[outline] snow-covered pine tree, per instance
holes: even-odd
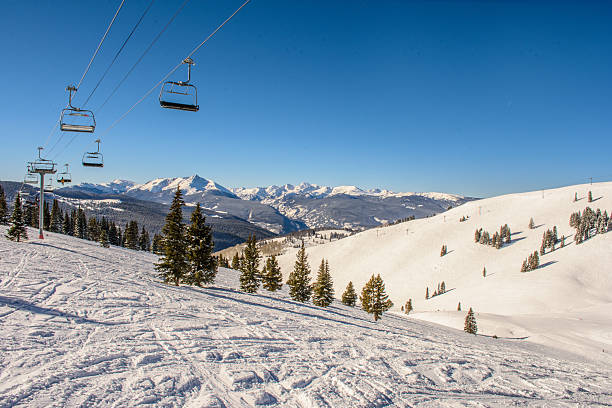
[[[244,259],[241,266],[240,285],[241,290],[248,293],[256,293],[259,287],[260,283],[259,262],[261,257],[256,244],[256,239],[254,235],[250,235],[247,240],[247,244],[244,251]]]
[[[282,288],[282,274],[277,260],[275,255],[271,255],[266,261],[266,264],[262,276],[262,280],[263,286],[266,290],[270,291],[274,291],[278,290]]]
[[[188,268],[187,257],[187,243],[185,231],[185,226],[183,222],[182,207],[184,204],[180,188],[177,187],[169,212],[166,217],[166,222],[162,229],[163,239],[162,255],[155,267],[160,273],[160,277],[164,279],[164,282],[173,282],[177,287],[184,277]]]
[[[198,202],[195,209],[191,215],[190,224],[187,230],[187,240],[188,244],[187,253],[187,259],[189,263],[186,281],[193,285],[200,286],[203,284],[209,284],[213,283],[217,272],[217,267],[215,259],[212,254],[214,246],[211,227],[205,224],[205,218],[202,213],[201,208]]]
[[[0,186],[0,225],[4,225],[8,224],[9,217],[8,214],[8,208],[4,191],[1,185]]]
[[[535,228],[535,224],[533,218],[530,218],[530,220],[528,226],[529,229],[533,229]]]
[[[10,226],[7,232],[6,237],[10,240],[19,242],[22,240],[26,240],[28,239],[26,226],[24,222],[22,208],[22,204],[21,199],[19,191],[15,198],[13,210],[10,220]]]
[[[294,269],[289,276],[287,283],[289,287],[289,293],[292,299],[301,302],[305,302],[309,300],[311,296],[312,290],[310,283],[310,270],[303,240],[301,246],[301,247],[296,256],[296,261],[294,267]]]
[[[59,208],[58,201],[54,198],[52,205],[51,213],[50,218],[50,232],[61,233],[63,220],[61,209]],[[1,205],[1,199],[0,201],[0,207]]]
[[[317,277],[313,285],[312,300],[314,305],[324,307],[330,306],[334,299],[334,289],[329,267],[328,261],[322,259],[317,275]]]
[[[379,320],[383,313],[391,308],[393,304],[388,298],[388,296],[385,291],[385,285],[379,273],[377,276],[372,275],[371,279],[366,284],[362,290],[361,301],[363,309],[367,312],[373,314],[374,319],[375,321]]]
[[[71,235],[72,230],[73,232],[73,227],[71,226],[71,222],[70,215],[67,210],[62,224],[62,228],[61,232],[66,235]]]
[[[356,292],[352,283],[350,280],[342,296],[341,300],[344,305],[351,306],[355,306],[357,298],[357,296]]]
[[[108,235],[106,231],[107,230],[102,229],[99,234],[99,240],[100,246],[107,248],[110,246],[109,240],[108,239]]]
[[[464,331],[470,334],[472,334],[476,335],[477,333],[477,325],[474,313],[472,309],[473,308],[470,308],[467,315],[466,316],[464,326]]]

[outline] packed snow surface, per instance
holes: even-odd
[[[101,248],[95,243],[48,233],[46,239],[17,244],[0,238],[0,407],[99,406],[124,407],[144,406],[231,407],[256,406],[302,407],[465,406],[602,406],[612,404],[612,371],[608,365],[584,360],[572,354],[520,341],[475,336],[434,324],[388,314],[375,324],[367,313],[336,303],[326,309],[290,301],[286,292],[250,294],[238,292],[237,272],[221,268],[215,286],[202,288],[161,284],[154,271],[155,255],[118,248]]]
[[[351,280],[359,292],[372,274],[381,274],[396,311],[410,298],[415,311],[410,316],[462,329],[466,311],[473,307],[482,334],[512,337],[528,337],[529,341],[561,348],[612,364],[612,232],[595,236],[576,246],[573,240],[575,229],[569,226],[570,215],[589,207],[612,214],[612,182],[571,186],[549,190],[512,194],[469,202],[433,217],[414,220],[387,227],[371,229],[338,241],[306,248],[314,271],[324,257],[329,263],[338,297]],[[532,253],[539,250],[544,232],[557,226],[559,239],[564,234],[566,245],[540,257],[540,268],[526,273],[520,273],[521,263]],[[499,249],[473,242],[475,230],[480,228],[493,234],[507,223],[512,233],[512,242]],[[286,277],[291,272],[297,249],[291,248],[278,260]],[[447,293],[425,300],[426,287],[431,295],[444,280]],[[448,255],[440,256],[442,244],[448,247]],[[528,229],[530,218],[534,219],[535,229]],[[587,201],[588,191],[592,191],[593,203]],[[456,311],[461,302],[462,312]],[[464,215],[468,220],[459,222]],[[482,276],[486,266],[487,276]]]

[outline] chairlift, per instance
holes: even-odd
[[[53,193],[54,191],[54,187],[52,181],[53,179],[50,177],[43,187],[43,191],[46,193]]]
[[[72,93],[77,91],[77,88],[71,85],[66,88],[69,93],[69,103],[67,107],[62,110],[60,120],[60,129],[63,131],[78,132],[93,133],[96,125],[94,114],[91,110],[85,110],[72,106],[71,99],[72,101]]]
[[[71,183],[72,181],[71,173],[69,171],[69,165],[67,162],[65,165],[65,170],[57,175],[57,182],[63,185],[67,183]]]
[[[38,178],[36,174],[31,172],[31,169],[29,165],[28,166],[27,171],[24,179],[24,183],[26,184],[30,184],[34,185],[38,184]]]
[[[82,165],[86,167],[96,167],[100,168],[103,167],[103,156],[100,152],[100,139],[98,139],[94,142],[97,143],[97,152],[86,152],[83,156],[82,161]]]
[[[164,108],[174,109],[195,112],[199,110],[199,106],[197,102],[197,88],[193,85],[189,83],[190,81],[191,66],[195,64],[191,58],[187,58],[181,62],[187,64],[188,76],[187,81],[167,81],[161,86],[159,97],[160,106]]]
[[[43,149],[43,147],[38,147],[39,152],[38,155],[38,159],[33,162],[29,162],[29,172],[33,173],[46,174],[55,174],[57,170],[55,169],[56,163],[51,160],[42,158],[41,156],[41,152]]]

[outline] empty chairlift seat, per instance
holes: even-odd
[[[167,81],[162,85],[159,96],[160,106],[164,108],[195,112],[199,110],[199,107],[197,99],[197,89],[194,85],[190,84],[190,75],[191,65],[195,65],[191,58],[184,59],[182,64],[187,64],[188,70],[188,77],[187,81]]]
[[[65,89],[69,91],[69,103],[67,107],[62,110],[60,118],[60,129],[63,131],[75,132],[94,133],[96,125],[94,114],[91,110],[86,110],[75,107],[71,104],[72,93],[78,90],[73,86],[69,86]]]
[[[100,168],[104,166],[103,156],[100,150],[99,143],[100,145],[100,138],[95,141],[97,144],[97,152],[86,152],[83,156],[82,161],[82,165],[86,167],[96,167]]]

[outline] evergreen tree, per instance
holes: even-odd
[[[0,186],[0,225],[4,225],[8,224],[8,208],[4,191],[1,185]]]
[[[102,229],[99,234],[99,242],[102,247],[107,248],[110,246],[109,240],[108,239],[108,235],[106,230]]]
[[[316,279],[313,285],[313,292],[312,296],[313,304],[317,306],[326,307],[332,303],[334,298],[334,290],[328,262],[324,258],[321,262]]]
[[[62,231],[62,227],[63,221],[62,213],[59,207],[58,202],[55,198],[53,201],[50,218],[50,231],[58,233]]]
[[[406,303],[404,309],[405,314],[408,314],[413,310],[412,301],[410,298]]]
[[[66,235],[71,235],[72,230],[73,230],[71,226],[70,214],[67,212],[66,213],[63,220],[61,232]]]
[[[152,251],[154,254],[161,255],[163,252],[163,237],[159,234],[155,233],[153,238],[152,245]]]
[[[593,200],[592,195],[592,193],[589,189],[588,194],[588,201],[590,204]]]
[[[244,292],[251,293],[256,293],[260,285],[259,262],[261,257],[256,244],[256,239],[254,235],[250,235],[248,239],[244,252],[244,260],[242,264],[240,279],[240,287]]]
[[[467,315],[466,316],[464,326],[464,331],[468,333],[476,335],[477,333],[477,325],[474,313],[472,309],[473,308],[470,308]]]
[[[312,292],[312,288],[310,284],[310,272],[311,272],[306,253],[303,240],[301,246],[301,247],[296,256],[296,261],[294,267],[294,269],[289,276],[287,283],[289,287],[289,293],[292,299],[301,302],[305,302],[309,300]]]
[[[47,231],[50,229],[51,221],[49,206],[49,205],[48,201],[45,201],[43,210],[44,212],[43,229]]]
[[[262,278],[263,287],[269,291],[274,291],[278,290],[282,288],[282,276],[280,268],[277,260],[275,255],[273,255],[267,259]]]
[[[7,232],[6,237],[10,240],[19,242],[22,240],[28,240],[27,229],[23,219],[22,205],[21,200],[20,193],[18,192],[15,198],[13,212],[11,216],[10,223],[10,227]]]
[[[126,248],[130,249],[139,250],[139,234],[138,225],[136,221],[132,220],[126,225],[125,236],[125,244],[124,244]]]
[[[535,224],[533,218],[530,218],[530,220],[528,226],[529,229],[533,229],[535,228]]]
[[[100,237],[100,229],[97,221],[95,217],[92,216],[88,221],[87,223],[88,239],[94,241],[99,241]]]
[[[118,238],[118,233],[116,225],[114,222],[111,222],[108,229],[108,237],[110,245],[113,245],[118,246],[120,241],[119,236]]]
[[[379,273],[377,276],[372,275],[371,279],[366,284],[362,290],[362,293],[360,298],[363,310],[374,315],[374,321],[377,321],[383,313],[391,308],[393,304],[388,298],[385,291],[385,285]]]
[[[166,222],[162,229],[163,237],[163,253],[155,267],[160,272],[160,276],[167,282],[173,281],[177,287],[182,280],[188,268],[187,257],[187,242],[185,234],[185,226],[183,222],[182,209],[184,203],[180,189],[177,187],[169,212],[166,217]]]
[[[202,213],[199,202],[192,213],[187,235],[189,244],[187,255],[189,263],[189,274],[188,281],[192,284],[199,286],[213,283],[217,272],[217,267],[215,259],[212,254],[214,246],[211,227],[205,224],[205,218]]]
[[[440,254],[441,257],[447,254],[447,249],[446,245],[442,245],[441,251]]]
[[[577,202],[578,200],[577,196],[577,192],[575,193],[574,202]]]
[[[481,238],[482,229],[476,229],[474,236],[474,239],[476,243],[479,243]]]
[[[76,218],[74,222],[74,236],[81,239],[87,239],[87,220],[83,209],[79,207],[76,213]]]
[[[150,251],[151,249],[150,237],[143,224],[141,231],[138,241],[138,246],[140,250],[145,251]]]
[[[240,256],[238,252],[237,251],[232,259],[231,266],[231,268],[235,270],[239,270],[240,268]]]
[[[483,277],[486,277],[486,272],[487,274],[486,267],[484,267],[482,273]]]
[[[430,295],[429,297],[429,290],[427,286],[426,291],[425,299],[427,299],[425,300],[429,299]]]
[[[344,305],[351,306],[355,306],[357,298],[357,295],[355,291],[351,280],[349,282],[342,296],[341,300]]]
[[[457,307],[457,311],[461,311],[461,303],[459,302]]]

